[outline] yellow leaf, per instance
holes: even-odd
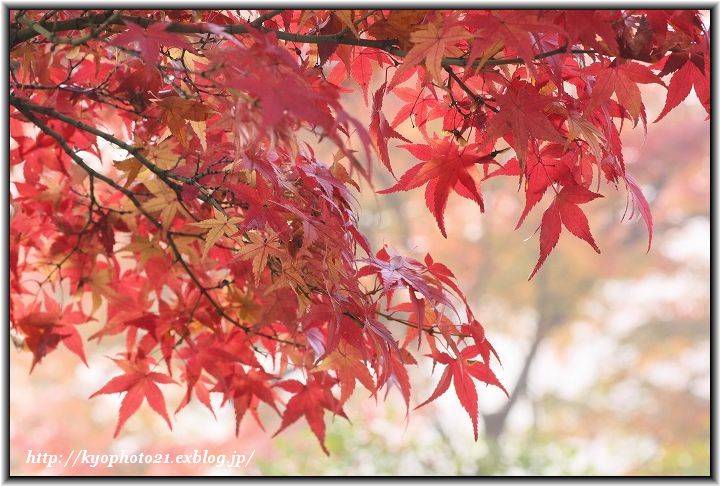
[[[127,179],[125,184],[125,188],[132,183],[138,175],[140,171],[143,167],[142,163],[134,157],[133,157],[120,161],[114,161],[113,163],[116,168],[121,171],[126,173]]]
[[[491,45],[485,49],[477,64],[473,69],[477,72],[479,72],[491,57],[498,53],[504,46],[504,42],[501,40],[497,40]]]
[[[120,252],[126,251],[140,254],[138,260],[140,269],[144,268],[145,265],[149,259],[156,256],[161,258],[165,254],[162,248],[160,247],[158,238],[160,234],[156,232],[156,236],[152,240],[134,235],[133,235],[130,243],[117,251]]]
[[[238,230],[236,224],[242,221],[242,218],[237,217],[227,218],[228,216],[214,207],[214,218],[208,219],[190,224],[210,231],[206,234],[205,244],[203,250],[203,257],[205,257],[210,248],[224,235],[231,238]]]
[[[387,19],[382,19],[375,22],[369,27],[369,32],[377,39],[397,39],[401,48],[405,50],[411,49],[410,36],[411,31],[425,18],[427,10],[392,10]]]
[[[191,120],[190,123],[191,127],[198,137],[201,145],[204,151],[207,151],[206,126],[206,121],[197,121]]]
[[[92,295],[92,309],[91,314],[94,314],[102,304],[102,297],[105,297],[110,300],[116,299],[119,295],[113,289],[111,285],[111,278],[109,270],[107,268],[101,269],[96,268],[85,280],[86,285],[89,287]]]
[[[339,180],[344,183],[348,183],[352,185],[360,192],[360,186],[351,178],[346,169],[343,165],[336,161],[335,161],[330,168],[331,174]]]
[[[352,15],[353,11],[351,10],[335,10],[334,13],[337,18],[352,32],[355,37],[358,37],[358,33],[352,19]]]
[[[212,110],[199,101],[187,99],[177,96],[172,96],[160,100],[158,103],[162,110],[161,120],[167,124],[169,129],[178,139],[183,146],[187,147],[186,128],[186,121],[204,122],[210,114]]]
[[[273,233],[265,235],[260,235],[252,232],[247,235],[251,242],[245,244],[242,248],[236,255],[236,259],[247,260],[252,259],[253,269],[256,285],[258,284],[263,270],[267,264],[268,257],[272,255],[279,256],[283,255],[278,235]]]
[[[170,140],[164,140],[155,145],[149,146],[146,150],[145,157],[159,168],[167,170],[176,166],[179,159],[178,155],[175,151],[177,146],[175,142]]]
[[[567,120],[568,122],[568,133],[566,147],[573,139],[580,139],[587,142],[591,153],[599,163],[602,159],[602,151],[601,144],[605,145],[605,139],[603,135],[594,124],[581,118],[569,116]]]
[[[401,78],[402,73],[424,62],[427,71],[435,82],[442,83],[442,61],[444,56],[459,56],[463,52],[454,44],[471,38],[470,33],[461,25],[439,26],[433,22],[419,27],[411,33],[410,37],[413,47],[408,51],[404,61],[397,70],[388,86],[388,90],[392,89]]]
[[[171,189],[162,181],[155,179],[151,179],[144,182],[148,191],[152,193],[154,197],[143,203],[142,206],[147,212],[155,212],[160,211],[160,221],[165,229],[169,228],[174,218],[179,211],[187,215],[184,208],[177,199],[175,192]]]

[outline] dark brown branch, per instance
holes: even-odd
[[[261,15],[249,23],[256,28],[262,27],[263,23],[282,13],[284,11],[281,9],[276,9]]]
[[[475,93],[460,79],[451,67],[447,66],[444,69],[448,72],[451,78],[458,84],[465,93],[469,95],[472,99],[481,104],[486,106],[487,108],[496,113],[499,112],[498,108],[492,106],[488,104],[486,99],[479,95]]]
[[[204,188],[197,180],[176,174],[170,172],[159,168],[144,156],[139,148],[134,147],[109,134],[61,113],[51,108],[34,104],[24,99],[10,95],[11,104],[17,107],[19,103],[30,110],[47,115],[102,138],[116,146],[126,151],[136,158],[144,166],[169,186],[173,190],[177,193],[181,189],[178,185],[170,180],[173,179],[195,186],[199,189],[201,199],[207,202],[220,211],[225,213],[224,209],[217,200],[205,192]]]
[[[379,311],[375,313],[391,321],[399,323],[411,328],[418,329],[418,324],[407,320],[394,317],[394,315],[385,313]],[[431,335],[441,334],[439,330],[436,330],[436,326],[432,326],[428,327],[422,326],[421,329]],[[457,333],[449,333],[449,335],[461,338],[470,338],[471,336],[466,335]]]
[[[119,185],[112,179],[94,170],[89,166],[85,162],[67,143],[62,136],[34,115],[27,106],[20,102],[17,102],[17,98],[11,97],[11,104],[21,112],[27,119],[38,127],[42,131],[48,135],[56,141],[67,155],[90,175],[104,182],[125,195],[147,218],[152,224],[162,230],[162,224],[153,218],[142,206],[138,200],[135,193]]]
[[[508,399],[500,410],[489,414],[483,414],[482,416],[485,428],[485,435],[495,441],[501,436],[505,428],[507,422],[507,418],[517,401],[526,391],[529,372],[536,356],[540,344],[544,338],[544,334],[539,328],[532,342],[529,351],[525,358],[521,372]]]
[[[323,44],[329,43],[377,48],[397,57],[405,57],[408,52],[399,48],[396,40],[380,40],[345,37],[337,34],[327,35],[300,34],[260,28],[263,32],[272,32],[281,40],[300,43]],[[47,24],[45,28],[54,32],[73,30],[81,30],[88,27],[108,20],[108,15],[100,14]],[[202,23],[188,24],[171,23],[167,28],[168,32],[187,34],[204,34],[211,33],[207,25]],[[30,27],[20,30],[12,30],[10,34],[10,49],[39,35],[37,31]],[[153,19],[134,16],[120,16],[109,23],[122,25],[124,21],[134,22],[146,28],[157,21]],[[492,59],[485,61],[484,66],[498,66],[524,63],[523,59],[517,58]],[[452,66],[466,66],[468,59],[460,57],[444,57],[441,64],[445,67]],[[224,26],[224,31],[232,35],[249,33],[246,25],[237,24]],[[536,55],[533,59],[537,60],[568,52],[567,45],[562,47]],[[568,51],[576,54],[593,54],[592,50],[573,50]],[[472,68],[480,65],[480,60],[473,62]]]
[[[44,24],[43,19],[39,22],[34,22],[22,16],[18,17],[18,22],[24,25],[29,29],[46,38],[50,41],[57,44],[66,44],[74,46],[86,43],[90,40],[97,38],[100,34],[112,24],[117,23],[121,16],[121,11],[114,12],[112,9],[104,14],[108,17],[97,26],[93,28],[90,33],[78,38],[67,38],[59,37],[55,35],[56,30],[49,31]],[[57,24],[51,24],[47,26],[52,28]]]

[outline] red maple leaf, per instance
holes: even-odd
[[[367,260],[369,264],[357,273],[357,277],[374,274],[378,275],[382,282],[385,294],[390,295],[398,288],[407,288],[408,290],[420,292],[432,305],[436,306],[442,304],[454,309],[452,304],[440,287],[436,283],[435,279],[429,275],[426,267],[420,262],[411,258],[400,256],[386,246],[377,252],[376,257]]]
[[[454,359],[444,351],[431,356],[438,362],[447,365],[435,389],[429,398],[415,408],[419,408],[431,402],[446,392],[452,381],[457,396],[462,406],[466,410],[472,421],[475,440],[478,440],[478,398],[473,378],[500,387],[507,396],[507,392],[486,363],[468,359],[478,354],[477,346],[472,346],[462,350],[459,358]]]
[[[126,393],[122,401],[119,411],[118,422],[114,434],[114,438],[118,435],[125,422],[136,412],[142,403],[143,399],[146,399],[151,408],[163,418],[172,430],[172,425],[168,416],[163,395],[156,383],[164,384],[175,383],[168,375],[156,372],[150,371],[150,366],[155,364],[153,359],[147,358],[135,362],[127,360],[113,360],[126,374],[114,377],[100,389],[91,395],[90,399],[101,394]]]
[[[375,64],[381,65],[391,63],[389,57],[383,53],[372,49],[364,48],[366,49],[355,48],[355,57],[352,61],[350,69],[350,74],[355,81],[362,89],[364,100],[367,106],[369,85],[375,68]]]
[[[619,48],[613,23],[622,22],[622,17],[620,11],[610,11],[600,10],[596,11],[578,10],[569,10],[563,13],[565,27],[570,46],[580,41],[583,46],[597,50],[601,52],[608,52],[615,55],[619,52]]]
[[[171,23],[161,22],[156,22],[151,24],[145,29],[134,22],[124,21],[127,31],[115,36],[109,44],[119,46],[125,46],[137,42],[142,56],[146,63],[153,64],[157,61],[160,53],[160,46],[164,45],[193,51],[192,46],[182,37],[178,34],[165,31]]]
[[[529,10],[530,11],[502,11],[474,12],[467,20],[468,25],[476,29],[475,38],[472,49],[473,53],[469,58],[470,63],[487,49],[501,46],[506,51],[507,57],[518,56],[531,70],[535,70],[532,63],[535,53],[534,46],[537,42],[538,34],[542,32],[557,32],[561,30],[548,22],[542,22],[541,12]]]
[[[665,105],[655,121],[656,123],[663,118],[673,109],[679,105],[689,94],[694,86],[696,95],[708,112],[710,98],[709,79],[705,75],[704,64],[705,60],[702,55],[695,53],[677,53],[668,57],[663,69],[658,76],[674,73],[669,83]]]
[[[376,389],[371,375],[358,350],[353,345],[346,345],[341,348],[338,348],[325,358],[315,369],[321,371],[330,369],[334,370],[341,390],[339,401],[340,404],[344,404],[354,391],[357,380],[367,389],[372,392]]]
[[[54,349],[61,342],[72,352],[78,356],[87,367],[87,364],[82,343],[82,339],[75,326],[87,322],[88,318],[79,310],[72,310],[72,306],[68,306],[62,309],[59,304],[44,292],[46,312],[40,311],[39,304],[34,305],[28,309],[23,317],[19,318],[16,322],[17,327],[24,333],[26,342],[33,353],[33,359],[30,372],[40,362],[45,355]]]
[[[648,231],[648,251],[649,251],[652,243],[653,231],[653,219],[649,204],[642,191],[639,184],[635,178],[629,174],[625,174],[625,180],[627,184],[628,193],[633,203],[633,209],[629,217],[632,218],[636,209],[639,211],[640,215],[645,223]]]
[[[426,204],[430,212],[434,215],[443,236],[447,237],[444,221],[444,212],[450,192],[452,191],[477,203],[481,210],[484,211],[484,205],[477,183],[470,170],[474,165],[492,162],[494,154],[480,153],[481,145],[473,144],[461,148],[450,139],[432,139],[429,145],[413,144],[401,146],[410,152],[417,158],[423,161],[407,171],[394,186],[378,192],[382,194],[410,190],[427,184],[425,194]]]
[[[596,63],[586,69],[586,73],[595,76],[596,80],[587,110],[592,110],[609,99],[614,92],[617,100],[627,111],[636,124],[641,115],[645,117],[641,94],[637,84],[642,83],[646,84],[653,83],[664,85],[663,81],[646,66],[636,62],[625,62],[619,63],[617,59],[608,64]]]
[[[538,88],[525,81],[513,80],[504,93],[495,95],[496,103],[500,110],[492,117],[487,127],[487,139],[494,140],[509,134],[513,137],[510,143],[517,155],[520,165],[524,168],[528,152],[528,143],[543,140],[555,142],[563,142],[562,138],[549,120],[545,112],[552,100],[551,98],[540,94]]]
[[[250,370],[248,373],[244,372],[241,366],[234,366],[231,370],[227,378],[229,384],[225,393],[225,398],[223,404],[231,398],[235,412],[235,427],[236,437],[239,433],[239,428],[245,413],[249,410],[254,417],[257,423],[262,427],[258,414],[257,409],[260,402],[264,402],[274,409],[279,414],[275,401],[275,391],[270,387],[269,380],[272,376],[261,370]],[[221,391],[221,381],[218,385],[210,391]]]
[[[324,452],[330,455],[324,443],[325,435],[324,411],[328,410],[336,415],[347,418],[338,400],[332,395],[330,388],[333,384],[331,379],[326,374],[314,373],[309,376],[306,386],[297,380],[288,380],[280,382],[278,386],[294,394],[289,400],[283,415],[281,426],[273,436],[275,436],[304,415],[311,429],[318,439]]]
[[[583,179],[572,173],[582,169],[581,164],[579,164],[574,152],[566,152],[563,144],[547,144],[537,153],[530,153],[523,172],[521,172],[520,164],[517,158],[512,158],[500,168],[487,175],[485,179],[501,176],[517,176],[523,174],[525,178],[525,206],[516,226],[516,230],[520,227],[531,210],[543,197],[549,187],[554,184],[571,185]]]
[[[576,185],[570,185],[562,188],[553,201],[543,214],[540,231],[540,257],[528,280],[534,276],[558,242],[561,230],[561,222],[566,229],[579,238],[588,242],[596,252],[600,254],[600,250],[596,244],[590,230],[587,218],[578,205],[603,196],[593,192],[582,186]]]
[[[388,139],[393,138],[410,143],[412,142],[396,131],[387,121],[382,112],[382,103],[385,92],[386,82],[375,92],[373,98],[372,113],[369,133],[383,163],[392,174],[393,172],[389,158],[388,147]]]
[[[395,73],[389,84],[388,89],[391,89],[404,80],[403,76],[412,68],[423,62],[432,79],[442,83],[441,70],[442,59],[446,55],[454,57],[463,53],[455,44],[468,40],[471,36],[465,27],[456,22],[446,21],[440,25],[432,23],[421,25],[410,34],[410,41],[414,44],[405,57],[403,62]]]

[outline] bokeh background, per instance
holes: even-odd
[[[326,458],[303,419],[272,440],[280,419],[267,409],[264,432],[247,416],[235,438],[233,410],[216,402],[216,417],[196,402],[175,415],[172,431],[145,403],[116,440],[112,438],[121,396],[88,397],[117,372],[108,357],[121,350],[120,343],[110,340],[86,345],[89,368],[61,346],[30,374],[31,353],[10,348],[10,471],[12,475],[74,474],[113,475],[309,475],[425,474],[430,475],[708,475],[710,471],[710,150],[710,125],[693,92],[684,104],[647,131],[626,125],[623,132],[625,161],[650,201],[655,222],[653,245],[648,253],[646,228],[637,214],[633,216],[624,188],[603,187],[606,197],[584,206],[602,254],[597,256],[587,244],[565,233],[537,277],[527,281],[538,255],[538,224],[547,199],[540,203],[520,230],[513,230],[524,202],[515,180],[499,178],[483,183],[486,213],[462,198],[451,197],[446,218],[449,239],[444,239],[424,204],[422,190],[379,196],[366,187],[359,196],[362,224],[375,248],[387,243],[411,256],[422,257],[428,252],[452,268],[503,361],[497,373],[514,398],[508,400],[500,391],[480,386],[481,436],[475,443],[469,419],[452,392],[406,417],[404,404],[397,389],[375,401],[360,389],[345,408],[353,423],[338,418],[328,425],[327,445],[332,455]],[[248,469],[232,469],[206,465],[117,465],[111,469],[103,467],[50,468],[26,463],[27,450],[66,454],[73,449],[102,454],[128,452],[184,454],[207,450],[210,454],[255,453]],[[423,365],[411,371],[414,405],[430,395],[440,374]],[[656,118],[666,98],[664,88],[642,85],[649,120]],[[369,112],[357,90],[344,100],[361,120],[369,120]],[[414,164],[406,150],[390,151],[397,174]],[[182,398],[182,387],[164,386],[169,409],[174,409]],[[378,164],[374,174],[377,190],[391,186],[393,178]],[[393,116],[393,99],[389,97],[384,110],[389,119]],[[101,325],[95,323],[83,326],[86,337]],[[315,153],[328,160],[333,155],[320,146]],[[400,130],[419,141],[409,123]]]

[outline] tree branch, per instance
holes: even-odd
[[[34,104],[24,99],[10,95],[10,103],[17,107],[20,104],[30,110],[47,115],[102,138],[116,146],[128,152],[139,161],[144,166],[170,187],[170,188],[177,193],[182,189],[170,179],[174,179],[194,186],[199,189],[201,199],[209,203],[219,211],[225,214],[225,210],[217,200],[205,192],[205,188],[194,178],[182,176],[159,168],[144,156],[139,148],[130,145],[121,140],[116,137],[61,113],[51,108]]]
[[[261,15],[249,23],[256,28],[262,27],[263,23],[282,13],[284,10],[280,9],[276,9]]]
[[[418,324],[407,320],[398,318],[392,314],[388,314],[377,310],[376,314],[383,317],[388,320],[402,324],[406,326],[414,329],[418,329]],[[422,326],[421,329],[431,335],[441,334],[441,332],[435,329],[438,326],[430,326],[428,327]],[[471,336],[459,333],[448,333],[449,335],[461,338],[470,338]]]
[[[550,330],[557,325],[566,323],[566,315],[558,315],[548,310],[547,303],[554,299],[548,288],[547,273],[542,273],[538,276],[537,285],[537,293],[535,299],[539,315],[537,321],[535,333],[530,349],[526,356],[520,373],[516,381],[509,399],[500,410],[493,413],[482,415],[485,428],[485,434],[494,441],[497,441],[504,431],[508,416],[520,397],[526,393],[528,384],[529,373],[536,357],[538,349]]]
[[[468,95],[477,102],[485,106],[492,111],[496,113],[499,112],[498,108],[492,106],[488,104],[486,99],[479,95],[475,93],[460,79],[451,67],[447,66],[444,69],[448,72],[450,76],[461,88]]]
[[[397,47],[398,41],[393,39],[385,40],[367,39],[341,36],[337,34],[327,35],[300,34],[257,27],[262,31],[274,33],[281,40],[300,43],[323,44],[329,43],[377,48],[397,57],[405,57],[408,52]],[[109,15],[105,14],[96,14],[69,20],[46,24],[44,28],[56,32],[72,30],[81,30],[89,26],[108,21]],[[190,24],[170,23],[166,31],[185,34],[206,34],[211,32],[207,24],[199,23]],[[29,27],[25,29],[11,31],[10,38],[10,49],[39,35],[35,28]],[[110,20],[109,24],[121,25],[127,20],[146,28],[157,20],[134,16],[119,16]],[[538,60],[567,52],[578,54],[593,54],[593,50],[580,50],[574,49],[568,50],[567,45],[562,47],[536,55],[533,59]],[[472,66],[466,66],[468,59],[461,57],[444,57],[442,61],[442,67],[456,66],[475,67],[480,66],[480,60],[475,61]],[[524,63],[523,59],[517,57],[502,59],[491,59],[485,62],[483,66],[496,66],[518,64]],[[223,25],[223,30],[229,34],[245,34],[249,32],[246,24]]]

